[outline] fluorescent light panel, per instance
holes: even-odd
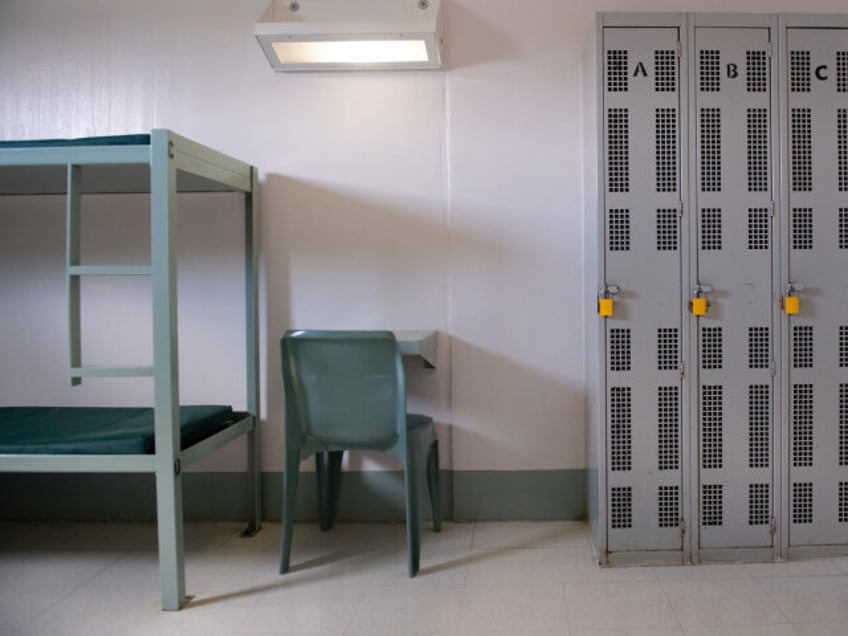
[[[439,18],[440,0],[273,0],[271,9],[256,26],[255,35],[273,69],[279,71],[431,69],[441,67],[441,32]]]
[[[276,41],[271,44],[281,65],[330,64],[348,64],[352,65],[404,63],[423,63],[428,61],[427,47],[423,40],[340,40],[336,41]]]

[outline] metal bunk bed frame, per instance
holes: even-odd
[[[261,528],[258,417],[259,394],[258,327],[258,182],[256,168],[164,129],[154,129],[138,143],[108,145],[39,145],[0,148],[0,184],[0,194],[67,194],[67,260],[70,384],[77,384],[88,377],[152,377],[154,388],[154,425],[156,448],[154,455],[0,455],[0,472],[102,472],[151,473],[155,474],[161,601],[163,610],[179,610],[188,600],[185,589],[182,468],[245,434],[247,438],[248,525],[244,534],[251,535]],[[180,450],[177,303],[175,236],[176,192],[243,192],[245,231],[246,397],[248,416],[226,429],[184,450]],[[90,367],[81,365],[80,326],[80,279],[91,276],[148,275],[152,277],[153,361],[152,367]],[[84,266],[80,262],[81,195],[85,192],[150,192],[151,254],[149,266]]]

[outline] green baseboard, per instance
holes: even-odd
[[[134,474],[17,474],[2,473],[0,480],[0,520],[88,520],[151,521],[155,519],[155,492],[153,476]],[[465,521],[484,520],[518,520],[583,519],[586,514],[586,486],[585,469],[532,471],[441,471],[441,494],[443,518]],[[340,521],[375,522],[400,522],[405,518],[402,473],[397,471],[379,472],[344,472],[341,480],[337,516]],[[194,521],[219,521],[246,519],[245,476],[240,473],[189,473],[184,474],[184,518]],[[262,474],[264,519],[280,520],[282,505],[282,474],[277,471]],[[315,473],[301,473],[297,509],[298,519],[308,521],[318,519]]]
[[[584,469],[567,470],[479,471],[453,471],[453,519],[458,520],[575,520],[586,518],[586,478]]]

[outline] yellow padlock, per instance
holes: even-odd
[[[784,299],[784,310],[787,315],[794,315],[800,313],[800,304],[798,296],[786,296]]]
[[[613,298],[600,298],[599,303],[598,312],[600,316],[605,317],[613,317]]]
[[[696,297],[691,300],[691,311],[693,315],[698,316],[702,316],[706,315],[707,311],[707,299],[702,297]]]

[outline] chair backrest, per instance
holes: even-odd
[[[387,449],[402,441],[405,446],[406,406],[403,369],[398,345],[394,333],[387,331],[316,331],[290,330],[285,333],[281,341],[281,357],[286,406],[286,443],[314,452],[317,448],[338,448]]]

